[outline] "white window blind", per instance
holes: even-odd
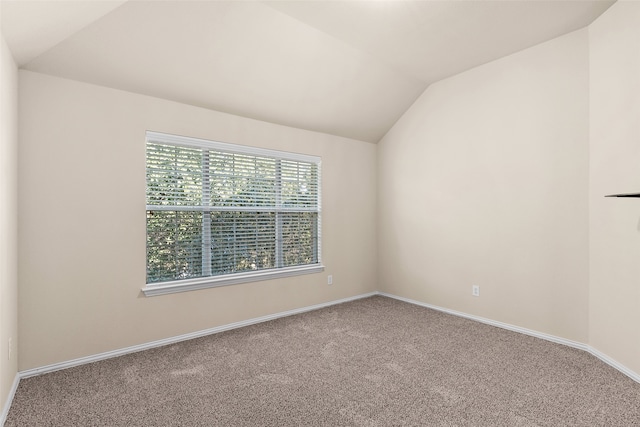
[[[167,292],[220,285],[279,276],[319,271],[311,267],[320,267],[320,159],[316,157],[248,147],[151,132],[147,132],[146,160],[147,250],[147,287],[143,289],[148,295],[161,288]]]

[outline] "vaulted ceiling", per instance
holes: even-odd
[[[86,0],[62,1],[1,0],[2,33],[20,68],[171,100],[261,120],[376,143],[419,96],[433,82],[588,25],[614,2],[606,0],[456,1],[385,0],[281,1],[100,1]]]

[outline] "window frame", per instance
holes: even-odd
[[[153,296],[223,286],[309,274],[325,271],[322,263],[321,190],[321,157],[248,146],[176,135],[147,131],[145,139],[145,148],[148,142],[229,153],[271,158],[287,161],[297,161],[317,164],[317,211],[317,240],[317,262],[312,264],[247,271],[194,278],[147,283],[142,289],[145,296]],[[148,266],[148,252],[145,248],[145,265]],[[145,149],[145,170],[147,162],[146,149]],[[145,213],[149,211],[149,206],[145,205]],[[147,236],[148,228],[145,224],[145,236]],[[203,249],[205,244],[205,238],[203,238]]]

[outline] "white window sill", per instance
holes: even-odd
[[[175,281],[165,282],[154,284],[149,284],[142,288],[142,291],[147,297],[209,288],[258,281],[308,274],[318,273],[324,271],[324,266],[320,264],[308,265],[276,269],[229,274],[225,275]]]

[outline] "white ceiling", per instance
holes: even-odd
[[[614,2],[609,0],[499,1],[338,0],[330,1],[94,1],[90,0],[64,1],[2,0],[2,33],[21,68],[209,108],[251,118],[373,142],[378,141],[430,83],[588,25]]]
[[[93,0],[76,1],[62,0],[36,1],[26,0],[2,0],[0,4],[3,12],[2,25],[2,33],[12,51],[15,60],[18,64],[23,65],[78,31],[87,25],[103,16],[112,10],[122,5],[126,0],[97,1]]]

